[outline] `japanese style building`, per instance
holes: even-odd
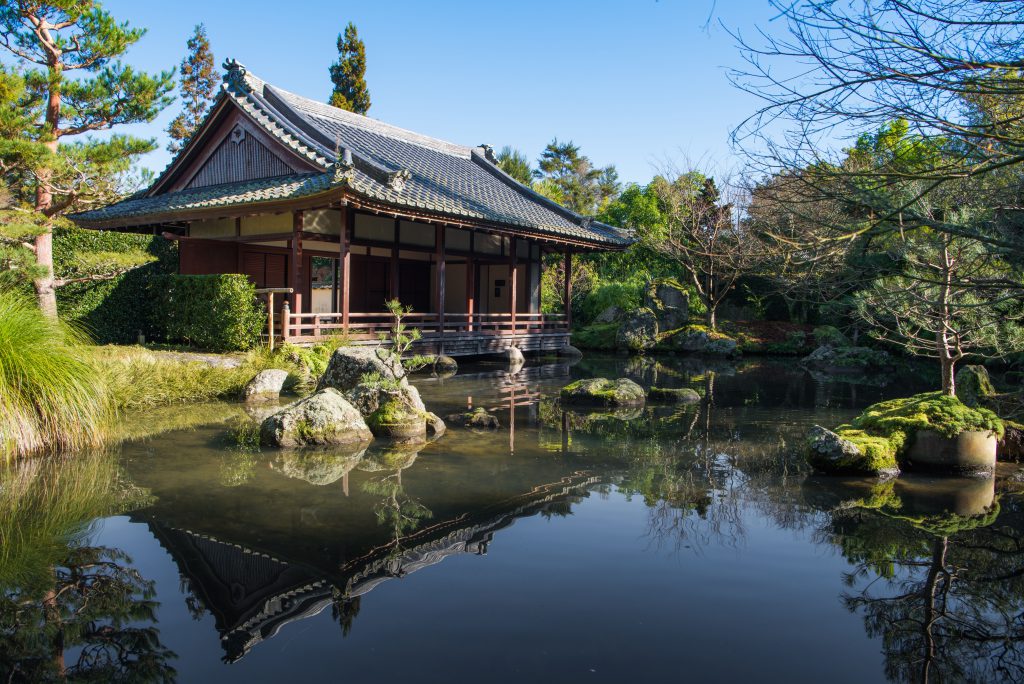
[[[255,77],[236,61],[228,60],[221,93],[197,133],[148,189],[114,205],[76,215],[74,219],[85,228],[151,232],[180,241],[181,274],[244,273],[261,289],[289,288],[274,329],[284,338],[300,343],[343,332],[354,340],[373,339],[392,322],[384,303],[395,298],[414,309],[407,322],[422,329],[425,348],[456,355],[495,352],[514,344],[522,349],[557,349],[567,344],[571,316],[540,313],[540,273],[544,254],[560,253],[570,274],[574,252],[623,249],[631,240],[621,231],[565,209],[500,171],[490,146],[465,147],[424,136],[284,91]]]

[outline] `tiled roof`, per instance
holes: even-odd
[[[467,222],[480,221],[607,247],[625,246],[631,239],[619,230],[567,210],[507,176],[489,158],[489,150],[463,146],[435,139],[305,98],[273,86],[248,73],[242,65],[229,60],[222,97],[229,98],[270,135],[324,172],[131,198],[104,208],[73,216],[85,225],[99,225],[127,219],[142,221],[192,209],[298,197],[337,187],[387,205],[448,216]],[[174,161],[154,185],[154,193],[161,180],[177,166]]]

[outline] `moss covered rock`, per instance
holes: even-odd
[[[955,384],[957,396],[966,406],[975,407],[981,406],[985,398],[995,394],[995,390],[988,372],[985,367],[978,365],[968,365],[963,367],[955,374]]]
[[[683,328],[666,332],[659,341],[659,349],[688,352],[696,354],[715,356],[733,356],[738,354],[738,344],[736,340],[721,332],[712,330],[705,326],[699,325],[690,325]]]
[[[329,387],[347,393],[363,382],[364,378],[371,375],[390,381],[400,382],[406,384],[404,370],[393,366],[390,357],[379,355],[376,349],[365,347],[340,347],[334,351],[326,368],[317,385],[318,391]]]
[[[864,373],[881,372],[889,370],[893,367],[891,356],[883,350],[877,350],[866,347],[834,347],[828,344],[822,344],[800,362],[806,368],[827,373]]]
[[[644,306],[653,312],[661,330],[668,330],[678,329],[686,325],[689,319],[689,292],[675,280],[669,279],[660,279],[650,282],[645,290]]]
[[[604,406],[638,406],[645,404],[645,394],[643,388],[631,380],[623,377],[613,381],[605,378],[594,378],[576,381],[562,388],[560,396],[562,402],[569,404]]]
[[[597,323],[574,330],[571,335],[572,343],[579,348],[598,350],[614,350],[616,346],[616,339],[619,323]]]
[[[648,392],[647,398],[652,401],[658,401],[680,403],[691,403],[700,401],[701,398],[698,392],[690,388],[664,388],[652,386]]]
[[[649,308],[641,308],[628,314],[619,327],[616,334],[615,341],[617,346],[634,352],[643,352],[654,348],[658,341],[659,324],[655,315]]]
[[[500,428],[500,423],[497,417],[485,409],[481,407],[474,410],[460,413],[449,414],[445,419],[448,423],[456,426],[465,428],[494,430]]]
[[[287,406],[264,420],[260,428],[260,441],[263,446],[294,447],[313,445],[348,445],[369,442],[372,438],[372,434],[359,411],[347,401],[341,393],[332,388],[326,388]]]
[[[413,404],[406,393],[397,392],[383,395],[378,407],[366,417],[366,423],[374,436],[413,441],[425,440],[427,432],[427,413]]]
[[[887,441],[868,438],[864,435],[853,435],[841,432],[834,432],[820,426],[814,426],[808,433],[806,440],[807,456],[809,464],[819,471],[832,474],[860,474],[882,476],[891,476],[900,473],[894,452]]]
[[[831,459],[842,469],[829,470],[828,459],[823,460],[815,451],[830,450],[836,445],[825,442],[815,446],[822,433],[815,431],[809,438],[808,459],[812,465],[827,472],[866,472],[877,467],[888,468],[904,463],[909,449],[920,430],[949,439],[957,439],[961,433],[976,432],[990,432],[995,439],[1003,435],[1003,423],[988,409],[967,407],[956,397],[947,396],[938,391],[878,403],[870,406],[849,424],[840,426],[832,433],[844,443],[840,445],[847,456],[842,458],[833,452]],[[842,470],[847,461],[858,454],[866,459],[866,470]]]

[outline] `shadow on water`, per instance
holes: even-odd
[[[212,424],[175,415],[185,429],[126,444],[118,454],[3,474],[0,521],[4,544],[0,674],[15,682],[84,672],[143,680],[174,679],[173,657],[154,625],[162,609],[146,576],[170,561],[181,580],[180,592],[160,599],[183,602],[194,619],[211,616],[225,664],[246,659],[260,645],[294,625],[329,611],[337,639],[357,637],[363,616],[389,605],[368,596],[381,586],[457,556],[484,556],[518,520],[540,515],[558,521],[591,510],[641,510],[643,523],[628,532],[633,546],[614,546],[617,518],[603,518],[601,532],[567,519],[581,553],[629,559],[628,571],[641,576],[661,558],[683,558],[723,575],[762,561],[765,529],[786,531],[809,549],[802,563],[821,563],[819,578],[862,623],[862,638],[881,643],[885,676],[895,681],[1022,679],[1024,632],[1024,528],[1020,498],[1006,482],[917,478],[885,482],[810,476],[798,451],[808,425],[844,421],[865,405],[894,395],[892,389],[813,378],[787,362],[702,363],[691,359],[648,360],[612,357],[566,363],[531,364],[515,372],[494,364],[466,365],[456,376],[415,380],[431,409],[440,415],[483,406],[499,418],[501,430],[450,430],[442,440],[412,450],[378,442],[360,451],[262,451],[229,443],[240,415],[236,407],[205,411]],[[616,411],[563,410],[557,390],[574,378],[630,376],[647,386],[691,387],[701,396],[700,402]],[[167,552],[133,564],[114,544],[96,545],[94,526],[124,511]],[[697,600],[687,582],[667,586],[653,601],[634,591],[634,609],[653,616],[664,602]],[[673,672],[670,657],[653,652],[642,634],[618,647],[649,664],[647,672]],[[801,592],[767,562],[757,578],[799,602]],[[546,618],[535,611],[523,616],[504,615],[489,628],[537,629]],[[819,549],[835,549],[848,565],[842,572],[823,562]],[[781,673],[807,654],[774,652]],[[738,622],[746,617],[724,599],[716,608]],[[557,611],[585,610],[566,596]],[[587,573],[587,568],[558,566],[550,572]],[[498,571],[504,561],[496,559],[476,572]],[[524,600],[537,587],[522,585]]]

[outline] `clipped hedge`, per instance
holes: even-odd
[[[215,274],[211,275],[170,275],[150,280],[150,294],[153,305],[151,320],[157,336],[167,342],[191,345],[212,351],[230,351],[250,349],[257,345],[266,322],[265,309],[257,298],[254,286],[246,275],[239,274]]]
[[[81,275],[80,266],[84,255],[106,252],[113,253],[132,253],[145,252],[155,257],[154,261],[111,279],[66,284],[57,290],[58,311],[63,319],[85,329],[97,343],[133,343],[136,339],[139,331],[151,338],[155,336],[150,324],[150,308],[148,284],[152,279],[175,273],[178,268],[178,252],[176,243],[157,236],[83,229],[64,223],[54,228],[54,267],[57,278],[71,278]]]

